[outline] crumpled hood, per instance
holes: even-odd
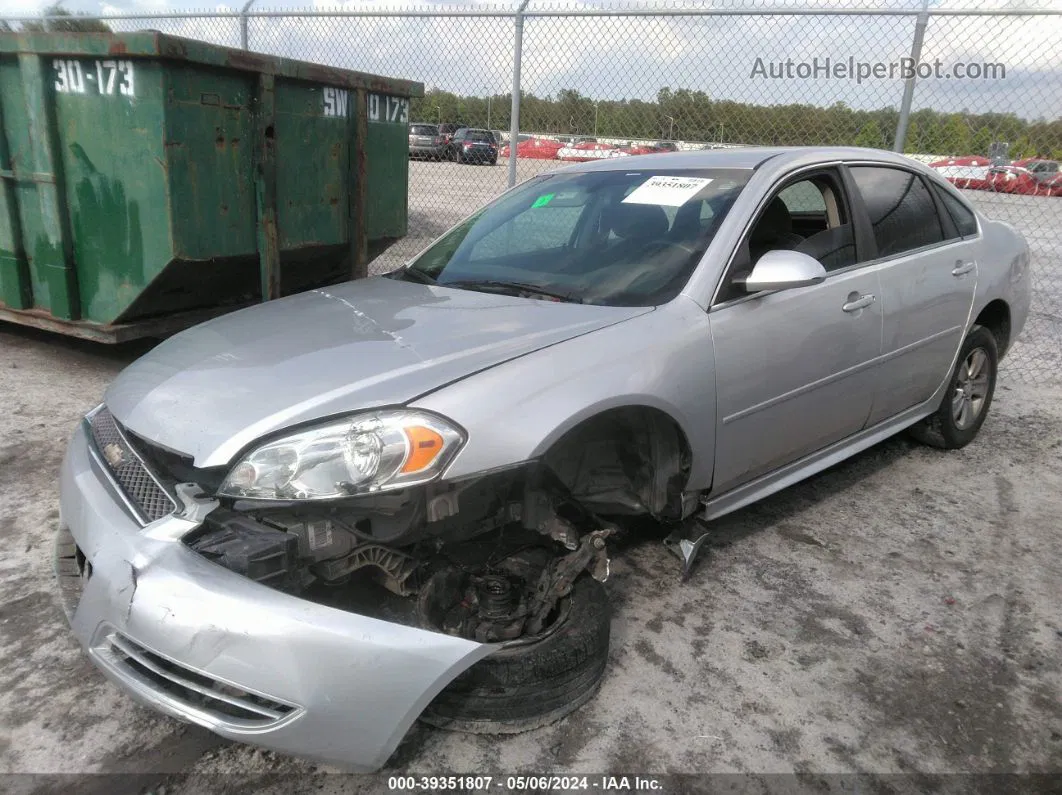
[[[143,438],[193,458],[199,467],[225,465],[244,447],[264,435],[295,424],[352,411],[405,403],[437,388],[513,358],[644,313],[652,308],[594,306],[517,298],[373,277],[291,296],[221,316],[172,337],[125,369],[106,391],[105,400],[115,419]]]

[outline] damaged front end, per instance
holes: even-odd
[[[282,439],[265,442],[230,468],[196,468],[191,460],[134,435],[101,407],[88,415],[69,447],[62,478],[62,572],[77,568],[85,593],[71,604],[74,631],[106,674],[142,702],[230,737],[366,770],[381,766],[415,718],[422,715],[436,725],[510,731],[562,717],[589,698],[605,670],[609,621],[600,585],[609,575],[608,545],[629,516],[676,523],[691,511],[682,487],[689,456],[679,437],[665,428],[635,427],[632,415],[617,414],[576,429],[543,458],[456,482],[426,477],[407,463],[420,448],[420,471],[447,459],[447,442],[461,435],[438,418],[410,412],[370,415],[354,434],[325,424]],[[394,456],[394,416],[417,424],[402,456]],[[339,478],[327,445],[339,439],[347,479]],[[393,481],[384,489],[359,473],[373,468]],[[513,695],[499,697],[498,680],[523,682]]]
[[[457,484],[440,484],[340,501],[326,506],[290,505],[261,506],[223,498],[181,542],[206,559],[263,585],[328,606],[426,628],[483,643],[496,643],[537,636],[545,629],[577,578],[586,573],[603,583],[610,570],[605,540],[617,530],[614,524],[579,507],[568,494],[539,487],[540,462]]]
[[[683,490],[689,467],[689,453],[675,427],[653,414],[631,409],[611,412],[573,429],[541,459],[456,482],[429,479],[409,486],[385,484],[371,491],[348,483],[349,495],[335,499],[276,499],[315,490],[331,494],[335,481],[300,476],[305,448],[285,449],[291,437],[260,447],[233,468],[215,490],[220,504],[184,542],[199,554],[257,582],[337,608],[372,614],[388,603],[387,617],[480,642],[503,642],[540,634],[577,578],[585,573],[602,583],[609,575],[607,539],[621,531],[620,521],[643,516],[663,525],[680,526],[697,505]],[[375,443],[350,436],[387,423],[377,420],[383,413],[362,421],[343,438],[346,472],[354,468],[349,460],[368,451],[378,462],[387,459],[387,427]],[[447,461],[447,431],[460,440],[461,430],[448,428],[445,420],[420,414],[413,419],[431,428],[410,433],[407,451],[418,438],[438,445],[440,459]],[[401,475],[412,452],[388,466]],[[201,473],[200,482],[217,481],[220,473]],[[268,470],[283,466],[283,486]],[[321,458],[319,437],[309,440]],[[172,474],[199,474],[187,469]]]

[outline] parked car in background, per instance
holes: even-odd
[[[462,128],[455,132],[447,147],[447,159],[460,163],[496,165],[499,154],[499,146],[492,132],[486,129],[470,128]]]
[[[717,519],[805,479],[904,430],[931,447],[955,450],[974,441],[991,407],[999,362],[1025,326],[1032,294],[1028,244],[1013,226],[986,218],[934,171],[895,153],[853,148],[751,148],[605,160],[538,175],[475,211],[399,270],[234,311],[170,338],[123,371],[75,430],[61,467],[56,568],[75,635],[95,664],[124,691],[161,712],[207,727],[225,737],[368,771],[383,766],[416,718],[450,729],[509,732],[554,722],[591,698],[609,663],[610,623],[606,581],[618,538],[662,537],[684,577]]]
[[[439,126],[439,133],[444,140],[444,144],[448,145],[451,141],[455,133],[463,127],[464,125],[453,123],[441,123]]]
[[[1062,196],[1062,172],[1060,172],[1060,165],[1058,161],[1035,158],[1015,161],[1014,166],[1025,168],[1038,184],[1037,193],[1055,196]]]
[[[957,187],[961,188],[1033,196],[1062,196],[1062,175],[1058,161],[1041,158],[1023,158],[1010,163],[995,163],[987,158],[975,155],[942,159],[928,164],[939,174]]]
[[[1062,176],[1056,171],[1050,171],[1050,165],[1058,166],[1054,161],[1019,161],[1038,167],[1035,171],[1031,168],[1017,165],[1005,166],[996,166],[987,170],[988,189],[998,192],[1032,196],[1062,196]]]
[[[445,140],[440,133],[438,124],[416,122],[409,125],[409,157],[415,157],[433,159],[440,159],[444,156],[446,149]]]
[[[1060,170],[1060,165],[1058,161],[1040,158],[1025,158],[1012,162],[1013,166],[1025,168],[1038,177],[1052,177],[1059,174]]]

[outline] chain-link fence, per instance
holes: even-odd
[[[1056,0],[1002,1],[946,0],[931,7],[922,0],[878,0],[854,8],[841,0],[725,0],[712,4],[667,0],[650,5],[631,5],[593,0],[490,5],[470,0],[462,4],[383,7],[355,0],[336,10],[291,11],[267,8],[264,0],[235,11],[99,18],[116,31],[153,29],[225,45],[424,82],[427,94],[412,103],[410,123],[426,125],[425,156],[410,163],[410,235],[373,264],[377,272],[397,265],[455,222],[512,183],[565,161],[665,150],[765,144],[798,145],[851,144],[900,150],[927,163],[962,157],[943,169],[988,216],[1010,221],[1023,231],[1034,252],[1034,313],[1006,365],[1013,377],[1034,381],[1062,380],[1062,113],[1062,8]],[[455,149],[434,144],[458,126],[493,130],[504,145],[518,129],[515,165],[503,144],[497,166],[477,166],[454,162]],[[16,19],[14,26],[46,22]]]

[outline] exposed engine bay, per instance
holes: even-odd
[[[615,427],[581,426],[541,460],[459,483],[431,483],[418,487],[321,504],[266,504],[250,500],[223,500],[207,514],[200,529],[184,539],[192,549],[232,571],[279,590],[343,609],[433,629],[479,642],[501,642],[540,636],[556,621],[575,580],[585,572],[600,582],[609,577],[608,539],[620,533],[625,517],[647,517],[662,525],[675,525],[691,512],[682,490],[689,464],[681,443],[663,427],[632,439],[626,418],[620,414],[600,420]]]

